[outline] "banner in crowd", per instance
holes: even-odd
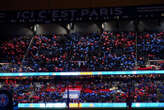
[[[78,99],[80,95],[81,88],[69,88],[69,98],[72,99]],[[68,94],[68,91],[66,89],[63,96],[63,98],[67,98]]]
[[[128,19],[133,18],[133,19],[138,17],[140,18],[144,17],[148,18],[153,17],[151,18],[164,16],[164,6],[158,5],[154,6],[143,6],[133,7],[135,6],[127,7],[120,7],[102,8],[94,8],[76,9],[64,9],[46,10],[40,10],[30,11],[26,10],[22,11],[0,11],[0,23],[48,23],[65,22],[84,21],[103,21],[111,19]]]

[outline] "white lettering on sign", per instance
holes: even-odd
[[[65,11],[61,11],[61,17],[63,17],[63,18],[68,16],[69,15],[67,10],[63,10]]]
[[[100,16],[107,16],[108,14],[108,9],[106,8],[101,8],[100,11]]]
[[[17,18],[29,19],[34,17],[34,12],[32,11],[24,11],[22,12],[17,12]]]
[[[90,14],[90,16],[98,16],[98,14],[96,10],[97,9],[93,9]]]
[[[77,11],[78,10],[70,10],[72,18],[73,17],[74,17]]]
[[[17,12],[16,21],[17,19],[19,20],[27,22],[37,21],[38,22],[42,22],[46,20],[50,22],[52,21],[50,20],[56,19],[58,21],[77,20],[81,20],[85,17],[90,17],[91,20],[93,16],[98,18],[96,19],[100,19],[98,17],[105,17],[116,15],[119,16],[123,14],[123,8],[100,8],[98,9],[81,9],[75,10],[77,9],[69,10],[50,10],[34,11],[23,11]]]
[[[81,16],[87,16],[89,14],[89,10],[87,9],[82,9],[81,12]]]
[[[55,18],[60,17],[59,12],[58,10],[54,10],[53,12],[52,10],[52,18]]]
[[[123,14],[122,8],[116,8],[115,7],[114,12],[115,15],[119,15]]]
[[[39,18],[43,18],[41,19],[47,18],[47,11],[40,11],[39,14]]]

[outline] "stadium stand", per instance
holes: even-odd
[[[74,71],[72,72],[79,71],[111,71],[134,70],[148,70],[163,69],[163,63],[159,64],[158,68],[150,66],[146,66],[149,60],[163,60],[164,41],[163,36],[164,36],[164,32],[156,33],[152,33],[144,32],[140,33],[134,32],[104,32],[102,33],[90,33],[86,34],[74,33],[66,35],[37,35],[29,39],[23,38],[23,37],[2,43],[1,49],[4,56],[6,56],[8,63],[12,63],[13,67],[9,68],[8,72],[63,72]],[[2,71],[5,71],[6,65],[2,67]]]
[[[66,102],[67,99],[64,97],[64,93],[65,95],[67,89],[74,91],[73,95],[70,98],[70,102],[78,103],[89,102],[100,102],[98,103],[107,102],[109,103],[114,102],[126,102],[127,96],[128,98],[129,93],[133,100],[133,102],[164,102],[164,96],[163,77],[159,75],[133,75],[129,76],[127,75],[124,75],[120,76],[86,76],[72,77],[71,79],[68,77],[63,78],[53,77],[48,78],[50,79],[40,78],[36,77],[36,78],[14,79],[7,79],[4,81],[1,80],[0,84],[2,88],[13,89],[14,91],[14,98],[15,102],[20,103],[49,103]],[[77,92],[77,96],[75,96],[75,92]]]

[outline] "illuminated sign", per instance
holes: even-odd
[[[73,76],[88,75],[137,75],[141,74],[139,75],[144,74],[164,74],[164,70],[145,70],[143,71],[107,71],[91,72],[37,72],[21,73],[0,73],[0,76],[14,76],[12,77],[16,76],[20,76],[18,77],[25,76]]]

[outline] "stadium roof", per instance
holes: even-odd
[[[103,7],[120,6],[126,6],[143,5],[147,5],[160,4],[164,4],[164,1],[162,0],[4,0],[6,1],[1,1],[0,6],[0,10],[30,10],[47,9],[60,9],[77,8],[88,8]]]

